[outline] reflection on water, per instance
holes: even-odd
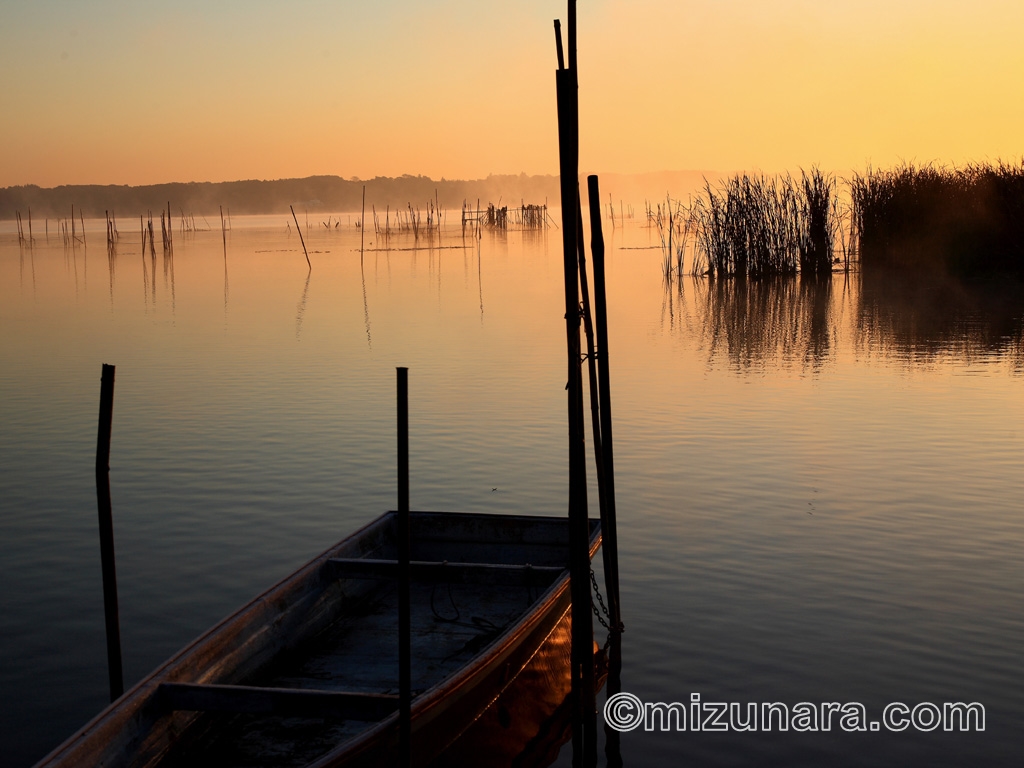
[[[502,691],[475,722],[431,764],[431,768],[454,766],[472,766],[476,768],[505,768],[510,765],[522,768],[544,768],[553,764],[563,749],[571,754],[571,747],[565,746],[571,738],[572,718],[570,695],[571,628],[570,617],[566,613],[512,683]],[[597,654],[597,684],[600,690],[605,674],[605,655]]]
[[[875,272],[862,275],[835,275],[827,279],[798,277],[758,280],[673,276],[664,280],[661,314],[663,328],[697,339],[711,366],[721,357],[738,370],[762,369],[767,365],[793,366],[812,371],[834,356],[848,338],[853,348],[876,353],[887,358],[912,361],[943,357],[969,361],[984,357],[1003,360],[1017,370],[1024,368],[1024,287],[1016,283],[961,282],[951,278],[932,278]]]
[[[865,272],[862,277],[857,312],[858,345],[870,349],[882,344],[909,360],[951,355],[967,360],[985,356],[1003,357],[1021,371],[1024,357],[1024,286],[1012,280],[1001,282],[960,281],[950,277],[906,274],[882,270]]]
[[[362,290],[364,317],[364,321],[368,348],[372,349],[370,318],[367,294],[363,249],[361,247],[360,252],[360,277]]]
[[[311,267],[307,273],[303,291],[296,308],[295,334],[296,340],[300,339],[301,333],[302,319],[305,312],[309,288],[312,272]]]
[[[0,579],[7,599],[0,617],[0,696],[20,704],[0,719],[0,752],[6,765],[27,766],[94,715],[107,697],[94,487],[97,380],[101,362],[119,365],[111,469],[126,680],[137,680],[211,625],[318,552],[394,505],[393,366],[411,367],[411,501],[422,508],[562,515],[566,509],[562,260],[558,233],[461,234],[458,227],[437,234],[432,245],[401,233],[379,250],[354,226],[314,229],[305,243],[316,256],[317,290],[297,242],[277,216],[235,220],[230,255],[217,230],[183,232],[161,265],[123,240],[108,264],[109,283],[90,293],[82,244],[65,248],[58,237],[23,251],[6,222],[0,222],[0,542]],[[836,275],[831,282],[676,279],[664,285],[656,233],[627,224],[607,237],[623,618],[622,689],[648,701],[671,701],[700,693],[704,701],[863,701],[873,715],[888,701],[982,701],[990,717],[982,734],[621,734],[621,762],[627,765],[1010,765],[1018,761],[1024,706],[1023,564],[1024,412],[1020,293]]]
[[[800,277],[766,279],[685,277],[679,276],[666,280],[666,303],[670,326],[680,324],[684,330],[697,337],[710,362],[722,355],[737,369],[763,368],[767,362],[789,366],[795,364],[812,369],[821,365],[835,350],[838,318],[835,314],[843,308],[850,285],[845,279],[835,286],[832,279]],[[693,293],[691,302],[686,301],[685,290]],[[834,300],[835,290],[841,291],[839,301]]]

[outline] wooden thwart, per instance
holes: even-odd
[[[565,568],[561,566],[536,566],[528,564],[504,564],[426,561],[410,561],[411,577],[419,582],[435,583],[544,586],[550,585]],[[395,578],[398,567],[398,560],[358,558],[333,558],[327,561],[327,567],[334,578]]]
[[[270,714],[284,716],[334,717],[372,722],[386,717],[398,708],[398,695],[348,691],[333,691],[246,686],[179,683],[161,683],[158,690],[162,705],[169,710],[197,711],[229,713]]]

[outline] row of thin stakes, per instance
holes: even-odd
[[[411,232],[417,240],[422,235],[427,235],[440,231],[444,213],[436,198],[427,202],[426,218],[424,219],[418,206],[415,208],[408,202],[406,211],[396,208],[395,212],[390,212],[390,205],[386,206],[385,215],[382,222],[374,206],[371,206],[375,233],[377,237],[386,240],[395,232],[402,233]],[[392,227],[392,215],[394,219],[394,227]],[[359,227],[363,226],[360,220]]]
[[[65,247],[71,247],[78,244],[87,245],[84,215],[80,207],[77,218],[72,204],[70,217],[66,219],[57,219],[57,227]],[[20,211],[15,212],[19,245],[26,247],[33,247],[36,241],[33,231],[31,209],[28,209],[27,219],[23,219]],[[107,253],[114,256],[120,236],[114,211],[104,210]],[[170,202],[165,211],[161,209],[160,220],[163,253],[168,254],[173,250],[173,229]],[[148,224],[140,214],[141,246],[144,252],[148,241],[150,245],[151,253],[155,253],[155,231],[152,211],[148,215]],[[180,224],[182,233],[199,231],[193,214],[186,215],[182,210]],[[49,232],[48,219],[45,219],[45,236],[49,242]]]
[[[524,230],[538,230],[547,228],[550,221],[547,204],[527,204],[523,201],[519,207],[499,206],[489,202],[486,209],[481,209],[479,199],[474,210],[466,200],[462,204],[462,226],[464,234],[467,225],[499,230],[506,230],[511,226]]]
[[[72,205],[70,219],[57,219],[57,226],[65,247],[69,248],[79,243],[86,245],[84,218],[79,208],[79,218],[81,225],[81,237],[77,232],[74,206]],[[16,211],[16,218],[19,246],[32,248],[36,242],[33,234],[31,208],[27,211],[27,235],[25,226],[26,222],[22,218],[20,211]],[[44,222],[46,240],[49,241],[49,235],[48,218]]]
[[[162,240],[162,249],[165,256],[173,253],[173,233],[171,223],[170,203],[168,202],[166,211],[160,210],[160,224]],[[148,223],[144,221],[143,216],[140,214],[141,246],[144,253],[148,239],[151,255],[155,256],[155,237],[153,216],[152,211],[148,211]],[[112,213],[108,221],[108,250],[112,251],[116,245],[118,235]]]

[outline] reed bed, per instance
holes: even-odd
[[[1001,163],[997,165],[969,165],[962,168],[906,165],[887,171],[868,170],[864,175],[856,175],[850,183],[855,237],[863,269],[880,266],[913,269],[940,270],[960,276],[980,276],[1001,273],[1024,274],[1024,166]]]
[[[693,272],[710,276],[743,276],[757,278],[798,274],[818,275],[831,273],[835,261],[836,241],[842,229],[835,178],[813,168],[810,173],[802,171],[799,181],[788,175],[774,178],[744,174],[735,176],[716,189],[708,183],[693,207],[693,215],[696,249]]]

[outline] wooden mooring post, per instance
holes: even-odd
[[[115,370],[115,366],[103,364],[102,369],[97,452],[95,465],[100,538],[110,696],[112,702],[121,696],[124,690],[121,652],[111,500],[109,478],[109,459],[112,428],[112,416]]]
[[[411,635],[410,600],[409,464],[408,417],[408,368],[397,367],[398,494],[397,533],[398,564],[399,686],[399,767],[406,768],[411,764]]]

